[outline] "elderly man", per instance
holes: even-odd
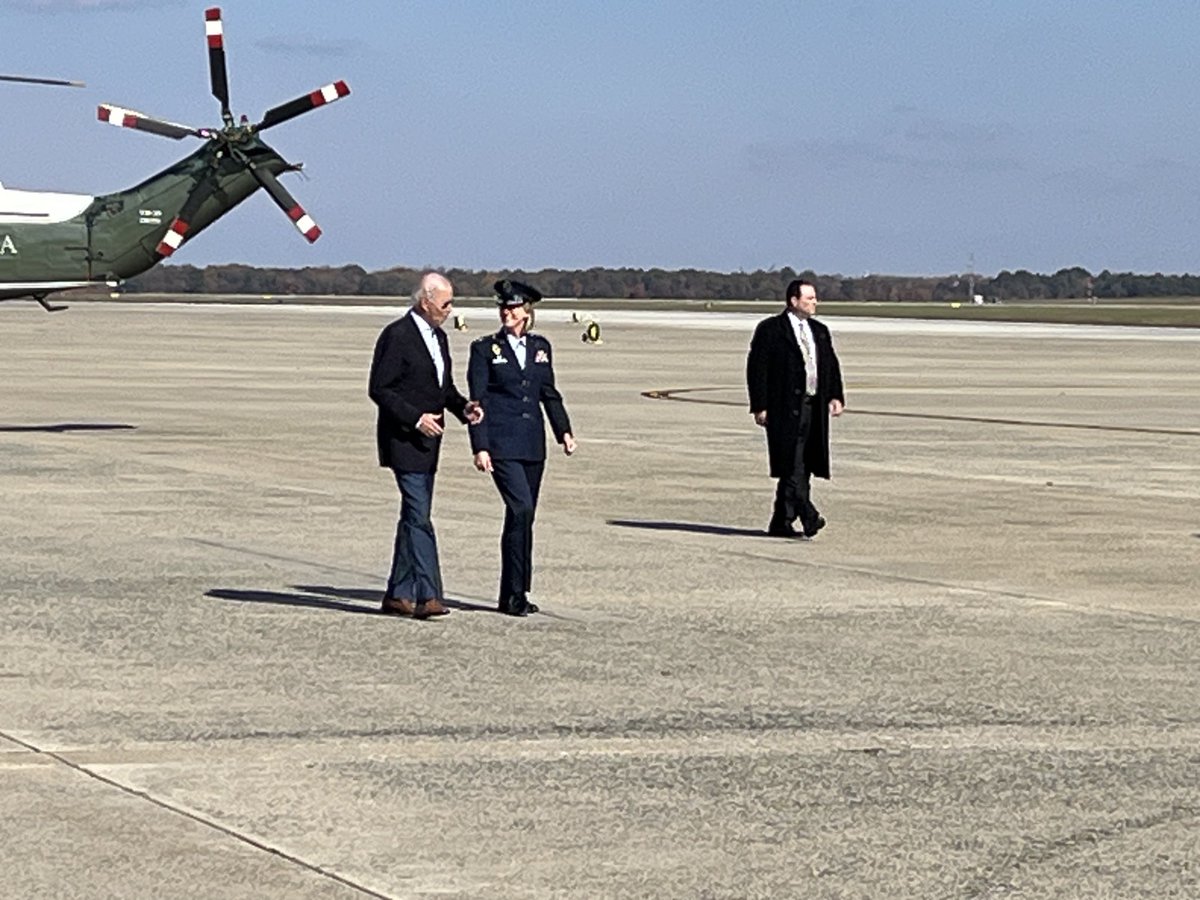
[[[380,465],[392,469],[401,494],[401,506],[395,539],[392,567],[382,605],[383,612],[422,619],[449,614],[445,605],[435,533],[431,518],[434,483],[447,408],[464,424],[479,422],[484,414],[478,402],[468,402],[454,385],[447,337],[441,326],[452,312],[453,290],[450,280],[435,271],[422,276],[408,313],[385,327],[377,340],[369,378],[369,396],[378,407],[377,438]]]

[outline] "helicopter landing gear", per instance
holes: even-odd
[[[42,307],[46,311],[51,313],[65,310],[69,308],[64,305],[57,305],[51,304],[45,299],[49,294],[42,293],[40,294],[34,294],[33,297]]]

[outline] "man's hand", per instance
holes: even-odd
[[[571,433],[565,433],[563,439],[563,445],[564,453],[568,456],[573,455],[577,448],[577,444]]]
[[[844,405],[840,400],[834,399],[829,400],[829,411],[832,416],[836,417],[841,415],[844,409]]]
[[[419,432],[428,437],[436,437],[441,436],[444,432],[441,415],[431,413],[424,413],[417,422],[416,427]]]
[[[477,470],[481,472],[490,473],[493,471],[493,467],[489,451],[485,450],[480,450],[474,456],[474,464]]]
[[[478,424],[484,418],[484,411],[479,401],[471,401],[466,404],[464,412],[469,425],[473,425]]]
[[[757,411],[753,413],[755,424],[765,427],[767,423],[767,413],[766,409],[761,411]]]

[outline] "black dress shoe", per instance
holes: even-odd
[[[811,536],[805,532],[801,532],[797,531],[789,525],[772,525],[768,527],[767,534],[772,537],[778,537],[801,541],[807,541],[811,540]]]
[[[814,536],[826,525],[826,521],[823,517],[818,515],[814,521],[804,528],[804,535],[809,538]]]
[[[499,601],[498,610],[502,613],[507,615],[523,617],[528,615],[530,606],[524,598],[519,595],[513,595]]]

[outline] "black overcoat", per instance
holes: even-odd
[[[526,367],[521,369],[504,330],[482,337],[472,343],[468,366],[468,382],[471,398],[480,402],[485,414],[483,420],[469,429],[473,453],[486,449],[493,458],[539,461],[547,457],[543,407],[557,442],[561,443],[565,434],[573,430],[560,393],[556,387],[551,344],[545,337],[532,333],[526,334]]]
[[[377,445],[380,465],[407,472],[436,472],[442,438],[425,436],[415,427],[422,414],[431,412],[442,416],[447,409],[465,424],[466,398],[455,388],[447,337],[441,327],[434,330],[443,357],[445,377],[443,385],[439,386],[433,359],[414,319],[415,312],[411,312],[384,327],[377,341],[369,377],[368,394],[378,407],[377,428]]]
[[[767,411],[766,427],[771,477],[782,478],[792,474],[798,437],[801,406],[804,400],[806,379],[803,357],[788,312],[762,320],[754,332],[747,360],[747,381],[751,412]],[[828,328],[816,319],[808,319],[816,348],[818,373],[817,394],[813,402],[810,438],[806,445],[805,464],[810,475],[828,479],[830,474],[829,431],[829,402],[833,398],[845,403],[841,371]]]

